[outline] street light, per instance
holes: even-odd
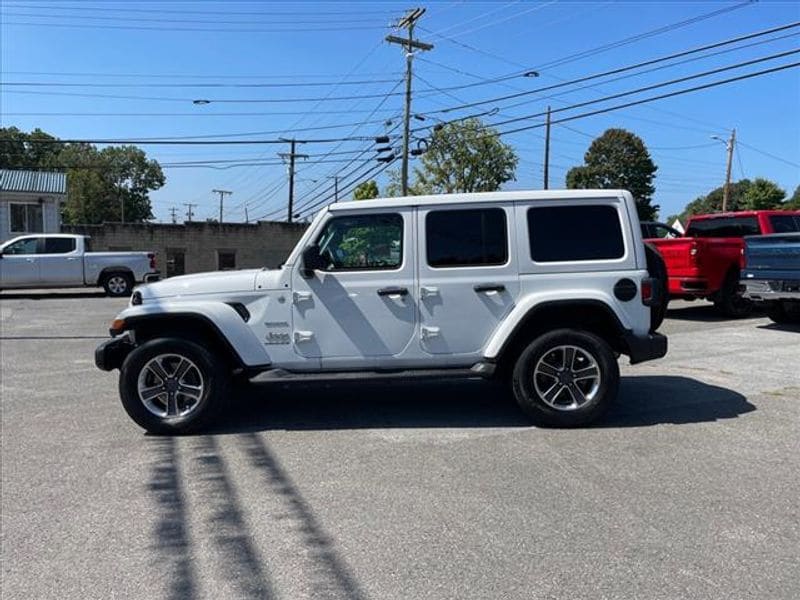
[[[193,99],[193,104],[198,105],[206,105],[211,103],[211,101],[207,99],[195,99],[194,101]]]

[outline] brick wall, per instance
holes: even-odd
[[[156,251],[159,270],[166,276],[168,269],[173,270],[183,257],[184,273],[192,273],[217,270],[219,266],[219,254],[226,253],[222,260],[231,260],[230,254],[234,253],[235,269],[245,268],[276,267],[284,261],[305,230],[307,224],[290,224],[282,222],[260,222],[256,224],[221,224],[193,222],[182,224],[131,224],[109,223],[101,225],[62,225],[62,232],[91,236],[92,250],[100,251],[117,250]]]

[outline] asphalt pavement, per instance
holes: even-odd
[[[778,327],[762,316],[736,321],[718,319],[709,304],[674,303],[662,330],[671,337],[666,359],[624,368],[619,403],[598,426],[580,431],[531,428],[502,387],[484,382],[276,384],[238,392],[227,415],[211,434],[181,437],[147,436],[126,416],[118,400],[117,375],[95,369],[92,350],[106,337],[109,321],[126,302],[85,291],[0,293],[0,401],[2,429],[2,599],[226,598],[483,599],[797,599],[800,588],[800,328]]]

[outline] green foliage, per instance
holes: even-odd
[[[748,188],[744,191],[744,207],[748,210],[759,210],[780,208],[784,199],[786,196],[786,192],[773,182],[763,178],[756,178]]]
[[[495,130],[484,125],[479,118],[469,119],[445,124],[431,135],[427,152],[421,156],[421,167],[414,169],[415,179],[409,188],[410,195],[493,191],[498,190],[505,183],[514,179],[518,158],[512,147],[502,142]],[[399,177],[390,173],[390,180],[394,177],[387,188],[387,195],[399,195]]]
[[[653,181],[657,170],[642,139],[634,134],[623,129],[609,129],[592,142],[584,157],[584,165],[574,167],[567,173],[566,184],[569,189],[624,189],[630,191],[635,198],[640,221],[650,221],[656,218],[659,206],[652,204],[652,197],[655,191]]]
[[[107,221],[121,221],[123,204],[125,222],[141,222],[152,218],[149,192],[164,186],[165,178],[160,165],[154,160],[148,160],[144,151],[134,146],[108,147],[101,150],[90,144],[59,144],[33,143],[33,140],[56,140],[58,139],[37,129],[29,134],[12,127],[0,129],[0,164],[5,168],[40,170],[66,170],[68,183],[68,197],[63,209],[64,222],[71,224],[95,224]]]
[[[785,209],[800,210],[800,184],[795,189],[791,197],[785,202],[783,206]]]
[[[762,177],[754,180],[744,179],[736,182],[732,182],[727,207],[728,211],[774,209],[790,208],[791,199],[788,203],[783,203],[786,193],[775,183]],[[700,196],[688,204],[681,216],[685,218],[692,215],[718,212],[722,211],[723,186],[719,186],[704,196]]]
[[[380,194],[378,186],[375,180],[370,180],[361,183],[354,189],[353,194],[354,200],[362,200],[378,198]]]

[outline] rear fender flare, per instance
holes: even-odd
[[[508,341],[512,339],[517,331],[539,312],[550,307],[589,306],[607,311],[619,327],[621,336],[626,329],[631,329],[630,323],[623,321],[627,318],[624,313],[619,315],[611,308],[615,303],[614,299],[601,291],[593,290],[582,290],[571,294],[558,293],[531,295],[526,297],[518,304],[514,308],[508,316],[495,331],[489,341],[484,352],[484,357],[488,360],[496,360],[505,348]]]

